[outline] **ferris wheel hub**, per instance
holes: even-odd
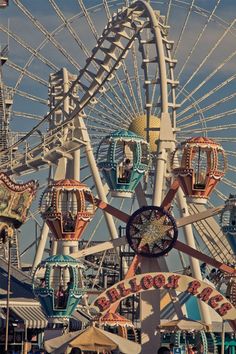
[[[173,247],[178,236],[178,232],[177,228],[176,223],[172,215],[160,207],[152,206],[146,206],[139,209],[133,213],[128,222],[126,229],[126,234],[128,242],[133,250],[138,254],[142,256],[149,257],[158,257],[162,256],[170,251]]]

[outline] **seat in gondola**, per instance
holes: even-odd
[[[172,160],[172,169],[173,173],[179,181],[188,202],[203,204],[207,202],[208,198],[218,183],[224,175],[226,170],[226,158],[222,146],[213,140],[205,137],[195,137],[187,140],[181,143],[174,152]]]
[[[99,169],[101,170],[106,181],[114,197],[131,197],[134,191],[141,179],[145,174],[149,167],[150,161],[149,144],[141,137],[130,131],[122,130],[114,131],[111,135],[105,137],[100,144],[97,153],[97,161]]]

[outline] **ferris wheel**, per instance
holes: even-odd
[[[222,146],[228,158],[228,168],[225,177],[215,186],[207,203],[209,208],[222,204],[230,194],[235,194],[235,124],[231,121],[236,111],[234,85],[235,75],[233,70],[236,52],[235,43],[235,21],[231,7],[224,0],[205,5],[197,1],[101,1],[92,2],[79,0],[68,7],[63,2],[51,0],[36,5],[26,1],[13,0],[3,13],[11,18],[9,25],[6,21],[1,24],[1,43],[9,43],[8,59],[2,69],[6,92],[13,95],[10,125],[1,126],[5,139],[1,148],[9,149],[2,153],[2,167],[8,174],[39,178],[43,189],[49,179],[74,178],[89,186],[93,194],[112,208],[123,210],[129,215],[133,214],[132,223],[128,221],[130,245],[140,249],[133,226],[141,216],[132,213],[143,206],[142,213],[146,219],[153,219],[151,206],[160,207],[168,192],[173,191],[171,162],[172,154],[177,146],[191,137],[196,138],[201,136],[208,147],[212,139]],[[150,144],[149,164],[142,182],[125,191],[121,165],[120,185],[121,191],[111,187],[107,178],[100,179],[98,167],[105,171],[110,167],[101,163],[108,140],[114,139],[117,149],[113,155],[115,159],[132,156],[129,142],[137,136]],[[197,220],[192,227],[184,225],[189,245],[196,247],[216,260],[225,263],[234,261],[233,251],[223,236],[218,221],[212,217],[202,220]],[[114,220],[110,215],[101,213],[96,216],[87,229],[89,243],[96,235],[117,238],[117,228]],[[170,197],[171,212],[168,216],[167,228],[171,222],[176,228],[172,215],[179,218],[206,212],[202,204],[192,203],[188,205],[180,193],[177,202]],[[198,163],[207,164],[207,155],[202,156],[199,149]],[[124,137],[120,132],[129,130],[135,135]],[[192,265],[199,276],[200,270],[193,259]],[[161,219],[166,211],[156,210]],[[175,164],[178,159],[177,154],[176,160],[172,161],[172,167],[177,171]],[[145,145],[143,141],[142,154],[146,157]],[[124,226],[128,220],[120,215]],[[175,240],[175,231],[168,238]],[[47,230],[44,226],[44,244]],[[172,248],[163,249],[163,255]],[[97,150],[98,154],[97,162],[94,155]],[[37,214],[33,212],[35,219],[39,220]],[[201,183],[199,173],[198,190]],[[197,245],[192,243],[195,237]],[[145,165],[145,157],[141,164]]]

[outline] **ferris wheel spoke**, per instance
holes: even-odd
[[[174,49],[173,53],[174,57],[177,53],[182,40],[182,38],[186,29],[190,16],[191,15],[195,0],[192,0],[187,13],[182,27],[180,32],[179,37],[176,43],[176,45]]]
[[[124,62],[122,62],[122,66],[123,72],[125,76],[128,87],[133,104],[132,105],[135,115],[139,113],[139,109],[138,106],[131,83],[130,77],[128,73],[128,70]],[[132,49],[131,52],[132,54]]]
[[[226,137],[214,136],[214,138],[218,143],[233,142],[231,143],[235,142],[235,138],[233,137]],[[187,140],[189,137],[189,135],[186,135],[180,134],[182,140]]]
[[[113,131],[112,127],[98,127],[95,125],[93,125],[88,123],[87,125],[87,129],[88,127],[90,131],[91,130],[102,133],[106,133],[106,131],[109,132],[109,131]]]
[[[186,216],[181,218],[176,219],[176,223],[177,227],[182,227],[195,222],[199,221],[203,219],[206,219],[213,216],[218,214],[224,209],[224,205],[213,208],[205,210],[201,212],[197,212],[199,213],[195,215]]]
[[[189,97],[189,101],[190,101],[186,109],[186,113],[187,112],[192,109],[200,111],[199,112],[199,119],[201,122],[205,122],[204,116],[202,112],[201,113],[201,108],[199,104],[192,95],[192,97],[189,96],[189,93],[185,88],[182,93],[184,97]],[[185,110],[182,107],[181,112],[178,113],[177,118],[177,123],[179,122],[180,118],[181,117],[185,114],[181,113]],[[182,86],[180,85],[179,85],[180,87]]]
[[[164,210],[168,211],[170,208],[173,200],[179,188],[179,181],[176,179],[171,185],[167,193],[162,202],[161,206]]]
[[[234,74],[229,77],[227,77],[224,81],[217,85],[212,89],[208,91],[200,98],[195,101],[196,106],[198,104],[199,104],[209,97],[225,87],[231,83],[232,83],[233,79],[234,81],[236,77],[236,74]],[[192,108],[192,105],[188,105],[187,107],[182,110],[181,111],[178,115],[178,118],[185,114],[188,111]]]
[[[218,188],[215,188],[214,190],[214,194],[215,192],[221,200],[225,201],[227,199],[225,194],[221,192]],[[212,207],[212,202],[211,205]]]
[[[101,122],[104,121],[103,117],[107,117],[110,125],[110,122],[115,127],[119,126],[119,123],[127,123],[128,116],[125,116],[124,111],[121,116],[115,109],[113,110],[105,105],[98,102],[98,104],[92,107],[91,108],[90,112],[87,114],[89,118],[90,117],[92,116],[92,113],[96,114],[96,112],[98,116],[101,117]]]
[[[96,284],[97,279],[98,279],[101,272],[102,266],[106,256],[106,252],[108,251],[106,251],[105,250],[103,254],[99,265],[97,271],[93,280],[92,287],[93,290]]]
[[[93,254],[108,250],[118,247],[123,246],[128,243],[125,236],[113,240],[111,241],[102,242],[102,243],[95,246],[92,246],[87,248],[71,254],[72,257],[76,258],[80,258]]]
[[[111,83],[107,84],[106,82],[105,86],[106,88],[107,86],[111,93],[114,97],[128,114],[130,115],[130,111],[133,114],[135,114],[135,112],[134,108],[122,83],[122,81],[119,77],[117,73],[114,73],[114,82],[116,83],[116,87],[119,89],[120,93],[120,94],[119,96],[117,90],[114,89],[115,84],[112,85]],[[124,103],[123,100],[121,100],[120,96],[126,101]],[[105,97],[106,95],[106,91],[104,95]],[[122,108],[118,108],[119,110]]]
[[[232,188],[236,189],[236,183],[231,180],[229,180],[229,179],[225,177],[226,178],[222,179],[222,183],[224,183],[226,185],[230,186]]]
[[[112,215],[122,221],[126,223],[128,222],[130,216],[124,212],[108,204],[97,198],[95,198],[96,204],[97,207]]]
[[[48,104],[47,100],[46,100],[42,98],[31,94],[27,92],[21,91],[22,90],[12,88],[12,93],[25,98],[29,100],[35,101],[43,105],[47,106]]]
[[[126,92],[123,88],[123,85],[121,84],[121,80],[119,79],[117,74],[115,74],[115,77],[118,83],[118,85],[122,91],[122,93],[125,99],[129,105],[135,116],[139,111],[137,102],[134,93],[131,82],[130,75],[129,75],[127,67],[124,61],[120,63],[121,64],[124,76],[125,76],[125,80],[127,84],[129,91],[131,99],[130,101],[129,97]],[[131,102],[132,99],[133,105]],[[132,48],[131,51],[132,53]],[[122,86],[122,90],[121,88]]]
[[[49,2],[52,6],[55,11],[55,12],[62,22],[64,27],[68,30],[72,37],[86,56],[86,57],[90,57],[90,53],[85,45],[80,38],[78,34],[73,28],[69,21],[68,21],[59,7],[54,0],[49,0]]]
[[[136,115],[140,112],[139,108],[133,88],[131,82],[131,78],[129,72],[132,70],[128,70],[127,66],[125,63],[125,61],[122,61],[121,64],[123,72],[129,91],[131,99],[133,104],[132,105],[129,99],[127,95],[127,97],[130,103],[135,115]],[[137,73],[137,61],[135,47],[135,40],[132,45],[131,52],[133,66],[134,70],[135,75],[136,73],[136,79],[137,87],[140,91],[140,86]]]
[[[97,133],[96,135],[93,131],[91,132],[90,133],[90,138],[92,142],[93,140],[94,144],[93,143],[95,149],[96,148],[98,147],[101,140],[101,136],[99,134],[99,137]],[[103,135],[102,135],[103,137],[105,136]]]
[[[112,113],[110,114],[116,115],[118,118],[119,116],[125,120],[128,114],[129,117],[130,115],[130,111],[128,111],[128,108],[129,106],[125,106],[121,99],[118,95],[113,86],[110,89],[112,95],[115,91],[114,97],[115,98],[113,99],[105,93],[103,96],[105,100],[108,104],[106,106],[105,103],[100,101],[98,102],[98,106],[105,107],[103,108],[110,112]],[[114,101],[114,99],[116,100],[117,102]],[[127,115],[124,114],[127,112]]]
[[[40,228],[42,227],[42,223],[40,223],[36,217],[40,215],[40,214],[39,210],[35,210],[34,212],[30,211],[29,214],[28,218],[27,216],[27,221],[29,221],[31,217],[32,218],[33,218],[36,223]],[[45,186],[44,187],[45,189]]]
[[[17,7],[21,10],[28,19],[32,22],[33,26],[37,28],[55,47],[76,69],[79,69],[80,67],[79,63],[74,60],[73,58],[63,47],[54,37],[50,32],[48,32],[46,28],[35,18],[34,17],[26,7],[18,0],[13,0],[13,1]]]
[[[9,60],[6,63],[6,65],[10,68],[15,70],[28,77],[34,81],[35,81],[39,84],[44,85],[42,86],[48,87],[48,82],[42,78],[27,70],[14,63]]]
[[[203,80],[202,81],[195,89],[190,92],[190,96],[192,96],[203,86],[213,77],[214,77],[217,72],[225,66],[225,64],[226,64],[236,56],[236,50],[232,52],[225,60],[221,62],[219,66],[213,71]],[[181,105],[185,103],[189,97],[185,97],[181,103]],[[236,24],[236,19],[235,22]]]
[[[225,117],[234,115],[236,113],[236,109],[232,109],[232,110],[227,111],[217,114],[216,114],[212,116],[205,117],[205,120],[207,123],[211,121],[215,121],[220,119],[225,118]],[[192,122],[185,125],[180,125],[181,129],[189,128],[200,124],[199,123],[198,121],[196,122]],[[232,126],[233,128],[234,124],[233,124],[229,126]],[[209,129],[211,128],[206,128]]]
[[[45,39],[37,48],[33,50],[33,53],[35,53],[31,55],[28,60],[25,64],[24,66],[24,70],[27,70],[33,62],[36,57],[37,59],[40,50],[43,48],[47,41]],[[22,72],[17,79],[16,84],[15,82],[14,88],[17,89],[20,85],[20,84],[24,77],[24,72]]]
[[[134,116],[133,109],[131,109],[130,102],[129,100],[127,104],[126,95],[123,85],[124,85],[124,79],[122,80],[120,79],[118,83],[115,76],[115,82],[112,86],[111,83],[109,86],[110,92],[114,97],[117,101],[118,105],[117,112],[121,112],[122,117],[124,114],[126,118],[127,117],[129,117],[130,122],[132,120]],[[101,104],[100,100],[98,104]],[[103,95],[100,96],[103,97]],[[119,91],[119,96],[118,94]],[[122,90],[121,88],[122,86]]]
[[[96,40],[98,40],[99,36],[97,31],[89,14],[82,0],[77,0],[80,6],[86,20],[90,28],[92,33],[94,36]]]
[[[206,30],[214,15],[221,1],[222,0],[218,0],[209,16],[207,16],[206,22],[198,36],[190,51],[186,59],[180,69],[177,75],[177,76],[178,81],[181,77],[181,73],[182,74],[185,68],[192,56],[198,44],[199,44],[202,37]]]
[[[101,217],[98,221],[94,227],[86,244],[85,250],[87,247],[88,249],[88,247],[95,236],[97,231],[101,224],[101,223],[105,220]],[[112,197],[107,201],[110,203],[112,203],[113,199]],[[93,189],[92,187],[91,190],[95,189],[95,185]],[[121,205],[123,202],[122,200]]]
[[[43,63],[53,70],[59,70],[59,68],[54,64],[46,58],[40,53],[32,47],[31,47],[29,43],[26,42],[14,33],[7,28],[2,25],[0,25],[0,30],[5,33],[10,37],[16,41],[19,45],[27,51],[31,53],[32,55],[38,59]]]
[[[84,249],[90,248],[89,247],[90,245],[95,236],[97,231],[98,231],[98,229],[101,225],[102,221],[103,223],[103,218],[100,218],[94,227],[94,228],[86,243],[86,247]]]
[[[191,247],[177,240],[174,246],[174,248],[191,256],[216,268],[220,269],[225,272],[229,274],[234,274],[236,273],[235,269],[214,259]]]
[[[112,119],[110,115],[107,115],[103,113],[104,114],[99,113],[97,114],[103,116],[101,117],[107,116],[109,120],[110,118],[109,126],[106,122],[105,124],[103,119],[101,119],[97,118],[97,117],[90,114],[87,117],[94,122],[99,123],[103,126],[105,127],[103,128],[108,128],[108,127],[114,130],[117,129],[118,123],[118,121]]]
[[[170,14],[172,5],[172,0],[169,0],[167,9],[166,14],[165,24],[167,25],[169,21]]]
[[[42,117],[38,115],[30,113],[31,114],[24,112],[12,111],[12,118],[18,117],[22,117],[28,119],[36,120],[37,121],[41,121]]]
[[[236,151],[229,150],[225,150],[226,154],[230,156],[234,156],[232,157],[236,156]]]
[[[150,117],[151,108],[154,106],[153,101],[153,96],[151,99],[150,95],[150,91],[151,85],[145,84],[145,82],[148,83],[149,81],[149,62],[148,62],[150,51],[150,47],[148,43],[150,42],[150,32],[147,30],[145,34],[140,33],[139,36],[139,42],[141,43],[143,37],[144,37],[143,44],[140,49],[142,56],[142,62],[144,74],[145,95],[146,97],[146,106],[145,106],[147,118],[147,128],[149,123]],[[145,41],[148,44],[146,45],[145,46]],[[158,73],[158,80],[159,78],[159,71]],[[148,138],[149,134],[147,134]],[[145,39],[146,36],[146,40]]]
[[[111,16],[111,14],[107,0],[103,0],[103,6],[106,14],[107,20],[110,20]]]
[[[224,263],[228,262],[232,262],[232,256],[230,247],[225,241],[223,234],[218,225],[214,217],[207,219],[203,219],[193,224],[194,228],[202,240],[204,244],[207,248],[206,249],[208,254],[210,253],[212,257],[214,257]],[[189,210],[190,214],[194,214],[198,213],[203,209],[196,205],[189,205]],[[201,248],[202,252],[206,251]]]
[[[182,131],[186,134],[192,135],[190,134],[195,133],[193,134],[197,133],[198,134],[206,132],[206,133],[228,130],[229,128],[233,130],[236,129],[236,124],[228,124],[230,125],[219,126],[203,128],[197,128],[188,130],[186,129]]]
[[[205,64],[210,57],[218,47],[226,36],[231,30],[235,25],[236,21],[236,19],[234,19],[231,23],[228,28],[226,28],[224,32],[214,45],[206,56],[196,69],[195,68],[194,72],[182,87],[180,91],[178,92],[177,97],[178,99],[178,97],[182,91],[193,79]],[[209,75],[207,77],[204,81],[203,79],[200,85],[199,85],[192,91],[190,93],[191,96],[195,93],[213,76],[219,71],[219,69],[223,67],[225,63],[229,60],[229,58],[235,55],[235,52],[234,52],[225,60]],[[186,102],[188,98],[186,97],[181,103],[181,105],[185,102]]]
[[[119,88],[123,97],[124,97],[125,101],[129,108],[130,108],[131,112],[133,112],[134,116],[136,114],[135,110],[127,93],[122,84],[121,81],[116,73],[115,72],[115,76],[114,76],[117,82]],[[123,69],[124,71],[124,67],[123,65]]]
[[[216,107],[217,106],[221,105],[223,103],[227,102],[231,100],[234,100],[236,96],[236,93],[234,93],[232,94],[227,96],[220,99],[221,100],[216,101],[209,105],[198,110],[197,110],[193,113],[183,118],[178,120],[179,125],[180,124],[184,122],[189,120],[200,113],[203,113]]]
[[[132,110],[130,101],[127,101],[127,95],[122,84],[122,82],[120,79],[117,83],[117,77],[116,75],[115,78],[117,85],[109,85],[109,93],[113,96],[112,105],[117,108],[116,109],[117,113],[121,114],[121,116],[125,116],[128,117],[133,118],[133,108]],[[108,103],[110,97],[106,94],[103,95],[106,100]],[[119,89],[119,93],[118,95],[118,91]],[[98,103],[101,104],[101,102]]]

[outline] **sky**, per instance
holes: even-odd
[[[179,77],[180,84],[177,94],[177,102],[183,102],[179,114],[179,126],[183,125],[183,129],[179,137],[181,139],[194,135],[199,135],[202,128],[202,119],[208,128],[203,132],[213,138],[219,139],[227,151],[230,167],[225,182],[219,191],[225,195],[236,188],[234,175],[235,171],[235,130],[235,81],[234,77],[236,60],[236,39],[236,29],[234,21],[236,4],[234,0],[196,0],[192,9],[190,0],[183,1],[173,0],[169,15],[168,22],[170,26],[168,38],[175,40],[175,56],[178,61],[175,70],[175,77]],[[78,75],[79,71],[86,64],[86,55],[63,23],[62,19],[50,3],[46,0],[37,1],[25,0],[20,2],[28,9],[32,22],[11,0],[8,8],[0,11],[0,43],[3,47],[9,40],[9,59],[3,68],[3,75],[5,84],[16,88],[17,92],[14,97],[13,113],[10,125],[12,130],[26,133],[36,125],[39,120],[26,118],[25,114],[43,117],[49,110],[47,103],[48,95],[48,81],[49,75],[62,67],[66,67],[71,73]],[[55,2],[64,18],[70,23],[72,29],[79,37],[90,54],[96,43],[96,35],[100,36],[107,23],[106,13],[101,1],[93,0],[83,2],[92,20],[92,24],[86,20],[78,1],[74,0],[60,1]],[[93,111],[89,116],[90,125],[96,125],[109,132],[110,122],[105,109],[99,105],[100,112]],[[35,224],[23,226],[20,238],[21,251],[34,240]],[[163,14],[168,12],[168,1],[151,1],[151,4]],[[40,179],[42,185],[46,182],[47,170],[27,175],[20,179],[35,178]],[[135,74],[132,54],[126,57],[126,64],[132,78]],[[111,14],[119,7],[123,6],[125,2],[120,1],[108,1]],[[129,95],[129,90],[125,73],[120,70],[119,74],[123,84],[125,92]],[[223,202],[216,194],[212,200],[215,205]],[[24,261],[32,261],[33,252],[24,257]],[[41,57],[35,58],[31,52],[36,49],[40,53]],[[54,36],[45,41],[45,30]],[[104,231],[104,223],[98,231],[100,239]],[[37,199],[34,203],[33,210],[37,209],[38,202],[42,187]],[[7,36],[4,29],[9,26],[11,36]],[[139,64],[139,77],[143,77],[143,72]],[[137,97],[137,88],[133,80],[133,89]],[[38,223],[42,224],[41,217],[37,216]],[[88,233],[93,229],[94,224],[90,225]],[[126,207],[132,209],[132,201]],[[25,70],[22,79],[20,71]],[[47,64],[43,63],[42,58],[47,60]],[[119,205],[119,201],[114,201],[115,205]],[[116,123],[118,129],[122,124]],[[97,119],[101,117],[103,124]],[[55,49],[55,39],[58,47]],[[21,95],[27,93],[26,98]],[[69,59],[65,57],[69,53]],[[137,56],[140,65],[139,54]],[[96,29],[94,33],[93,25]]]

